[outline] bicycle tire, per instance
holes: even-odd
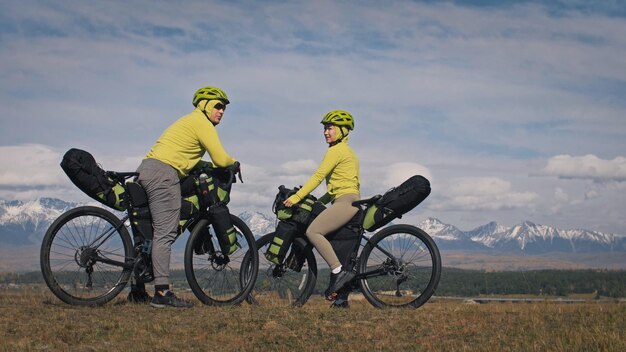
[[[433,295],[438,284],[441,274],[441,258],[440,253],[435,243],[427,233],[417,227],[409,225],[392,225],[377,232],[364,247],[358,263],[359,274],[365,276],[358,281],[363,294],[368,301],[377,308],[390,307],[420,307]],[[401,264],[393,263],[392,259],[380,250],[381,247],[401,260]],[[372,274],[378,270],[378,275]]]
[[[40,255],[40,264],[43,277],[53,294],[64,302],[72,305],[87,306],[103,305],[117,296],[126,287],[133,268],[103,263],[100,259],[111,260],[121,263],[127,263],[133,260],[134,249],[128,231],[119,218],[105,209],[91,206],[83,206],[65,212],[50,225],[43,239]]]
[[[264,255],[275,234],[271,233],[258,238],[256,242],[259,252],[259,274],[253,290],[248,297],[247,301],[252,304],[272,306],[292,306],[296,307],[304,305],[308,300],[312,294],[316,284],[317,272],[317,266],[315,257],[311,245],[307,248],[303,241],[297,239],[293,242],[292,248],[285,258],[289,258],[294,245],[304,258],[303,264],[299,271],[296,271],[284,264],[276,264],[266,259]]]
[[[207,219],[200,220],[194,228],[186,244],[184,258],[186,278],[193,293],[204,305],[233,305],[241,303],[251,291],[256,281],[258,270],[258,254],[253,234],[246,224],[239,218],[231,214],[231,220],[237,235],[237,241],[241,246],[229,256],[229,262],[225,264],[219,264],[207,253],[200,255],[194,253],[194,247],[197,241],[203,240],[203,229],[212,225]],[[214,248],[220,248],[214,231],[210,231]],[[251,258],[245,261],[246,255]],[[245,279],[241,279],[242,275],[245,275]]]

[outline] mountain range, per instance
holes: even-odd
[[[484,251],[495,253],[515,253],[529,255],[559,252],[569,253],[626,252],[626,237],[619,235],[581,229],[561,229],[549,226],[536,224],[526,221],[511,227],[503,226],[492,222],[468,231],[463,231],[452,225],[446,224],[435,218],[428,218],[414,225],[429,233],[441,250]],[[25,202],[0,200],[0,246],[39,245],[49,225],[64,212],[81,204],[68,202],[53,198],[41,198],[36,200]],[[276,217],[256,212],[244,212],[238,215],[250,228],[257,237],[273,231],[276,225]]]

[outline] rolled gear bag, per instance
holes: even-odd
[[[275,264],[280,264],[284,259],[298,232],[297,224],[285,221],[279,221],[273,238],[264,255],[266,259]]]
[[[366,211],[363,223],[363,228],[368,231],[374,231],[387,224],[396,218],[400,218],[401,216],[414,208],[427,198],[431,191],[430,182],[424,177],[420,175],[414,175],[399,186],[388,191],[374,204],[369,207]]]
[[[91,154],[83,150],[72,148],[66,152],[60,165],[66,174],[76,186],[89,196],[103,204],[120,211],[126,210],[124,202],[124,189],[122,185],[116,182],[105,173],[107,172],[99,166]]]

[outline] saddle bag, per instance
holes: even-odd
[[[280,264],[284,259],[297,233],[297,225],[292,222],[280,221],[277,227],[273,239],[264,255],[267,260],[276,264]]]
[[[60,165],[66,174],[77,187],[89,196],[105,205],[120,211],[125,210],[124,197],[124,188],[108,176],[105,171],[97,163],[91,154],[83,150],[72,148],[66,152]]]
[[[366,211],[363,223],[363,228],[368,231],[374,231],[387,224],[396,218],[400,218],[404,214],[411,210],[427,198],[431,191],[430,184],[426,178],[420,175],[414,175],[399,186],[388,191],[374,204],[369,207]]]

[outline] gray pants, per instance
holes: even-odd
[[[355,194],[347,194],[338,198],[334,201],[333,205],[328,208],[319,214],[309,226],[306,231],[306,235],[309,240],[328,264],[331,270],[340,266],[341,264],[332,246],[325,236],[347,224],[358,211],[357,207],[352,206],[352,202],[359,200],[359,195]]]
[[[155,159],[144,159],[136,171],[140,174],[137,180],[147,193],[152,220],[153,232],[152,257],[155,285],[169,285],[171,247],[177,236],[181,205],[181,196],[180,181],[177,171],[169,165]]]

